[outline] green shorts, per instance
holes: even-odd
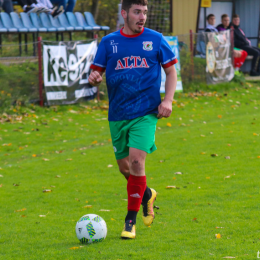
[[[142,150],[148,153],[151,153],[157,149],[155,145],[155,135],[157,120],[158,122],[157,114],[150,114],[145,116],[129,120],[115,121],[110,121],[109,123],[112,141],[115,154],[117,160],[125,158],[129,155],[129,147],[130,147]]]

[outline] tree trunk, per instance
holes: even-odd
[[[98,14],[99,0],[92,0],[92,3],[91,12],[95,20],[97,19]]]

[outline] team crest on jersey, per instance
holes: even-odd
[[[149,51],[153,50],[153,42],[149,41],[145,41],[147,42],[143,42],[143,49],[147,51]]]

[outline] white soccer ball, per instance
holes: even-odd
[[[81,243],[86,243],[99,242],[105,239],[107,234],[107,229],[106,222],[99,216],[95,214],[87,214],[80,218],[76,225],[76,234]]]

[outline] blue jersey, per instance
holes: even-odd
[[[109,121],[128,120],[154,113],[158,113],[158,107],[161,102],[160,92],[161,78],[161,66],[165,68],[169,67],[177,62],[176,57],[167,42],[161,34],[145,27],[141,33],[133,35],[128,35],[124,34],[122,29],[103,37],[98,48],[98,50],[91,68],[102,72],[106,71],[106,78],[109,100],[109,112],[108,117]]]

